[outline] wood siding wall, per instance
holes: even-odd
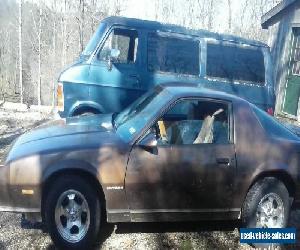
[[[284,15],[275,23],[269,27],[269,39],[268,43],[271,49],[272,58],[274,66],[275,88],[277,100],[276,102],[275,113],[281,113],[284,101],[286,84],[289,71],[290,55],[291,45],[293,34],[293,27],[300,27],[300,9],[298,6],[298,9],[294,8]]]

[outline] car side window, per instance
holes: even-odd
[[[198,41],[186,38],[167,36],[162,36],[156,33],[152,32],[148,34],[147,50],[148,60],[148,71],[153,72],[157,71],[162,72],[166,72],[180,74],[195,75],[195,76],[199,75],[200,68],[199,63],[199,43]]]
[[[98,60],[103,61],[108,61],[110,56],[110,54],[112,49],[120,51],[119,52],[119,54],[117,58],[113,58],[113,62],[115,63],[132,64],[136,62],[138,45],[138,34],[136,30],[123,29],[119,28],[114,28],[111,32],[104,44],[104,45],[98,55]]]
[[[235,81],[239,81],[250,82],[254,84],[261,85],[265,84],[265,72],[264,59],[263,52],[259,49],[248,46],[249,47],[241,47],[234,44],[228,43],[207,43],[207,52],[206,75],[209,77],[220,78],[228,80],[232,82]]]
[[[197,100],[183,100],[178,103],[159,119],[155,125],[155,128],[158,145],[187,145],[208,143],[225,144],[229,143],[229,120],[228,105],[224,103],[220,102]]]

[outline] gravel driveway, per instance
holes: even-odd
[[[239,236],[237,228],[239,222],[231,221],[225,221],[221,222],[173,223],[122,223],[115,225],[110,225],[106,224],[102,230],[101,238],[99,240],[98,249],[182,249],[186,250],[191,249],[252,249],[250,246],[239,243]],[[0,213],[0,249],[55,249],[47,232],[43,232],[41,225],[32,225],[23,220],[21,214],[7,213]],[[0,109],[0,158],[3,157],[4,149],[18,136],[28,130],[48,120],[47,116],[37,112],[33,113],[27,112],[9,112]],[[300,230],[300,211],[293,211],[291,218],[290,226],[296,226]],[[300,249],[300,245],[282,248],[280,249]],[[300,239],[300,235],[298,233],[298,243]]]

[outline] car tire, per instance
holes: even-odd
[[[251,187],[246,196],[242,209],[241,218],[242,226],[247,228],[266,227],[285,227],[287,226],[290,209],[289,194],[287,189],[283,183],[277,179],[273,177],[267,177],[257,182]]]
[[[45,200],[44,209],[45,207],[45,223],[48,231],[55,245],[61,249],[87,249],[91,248],[99,234],[101,217],[101,208],[99,199],[97,193],[91,185],[84,179],[75,175],[60,176],[50,187],[50,190]]]

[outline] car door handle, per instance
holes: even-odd
[[[230,163],[230,159],[228,158],[217,158],[216,160],[217,164],[224,165],[228,165],[229,167]]]

